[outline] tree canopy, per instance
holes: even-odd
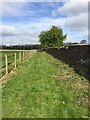
[[[43,48],[54,47],[59,47],[63,45],[63,41],[65,40],[67,35],[63,35],[63,29],[61,27],[53,26],[52,26],[50,30],[44,31],[41,32],[39,36],[39,42],[41,43],[41,47]]]

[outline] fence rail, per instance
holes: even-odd
[[[16,69],[23,61],[24,63],[24,60],[30,56],[31,56],[31,50],[18,50],[14,51],[16,50],[12,50],[6,51],[8,50],[4,50],[0,51],[2,55],[1,54],[0,61],[1,61],[0,65],[1,63],[0,67],[0,71],[1,75],[0,73],[0,78],[9,73],[12,69]],[[12,52],[14,53],[9,53]]]

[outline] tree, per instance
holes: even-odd
[[[50,30],[44,31],[41,32],[39,36],[39,40],[41,44],[41,48],[55,47],[59,47],[63,45],[63,41],[65,40],[67,35],[63,35],[63,31],[62,28],[54,26],[52,26]]]
[[[82,40],[81,39],[80,44],[84,44],[88,42],[86,40]]]

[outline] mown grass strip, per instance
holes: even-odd
[[[2,96],[3,100],[2,102],[3,108],[3,118],[80,118],[87,117],[88,115],[88,108],[86,102],[87,104],[88,96],[88,82],[85,78],[81,77],[74,72],[72,68],[68,67],[69,66],[56,59],[46,53],[42,52],[36,52],[31,59],[27,59],[27,61],[26,62],[22,64],[18,71],[9,78],[7,83],[3,84],[3,92]]]

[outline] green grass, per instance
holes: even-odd
[[[9,68],[9,73],[14,68],[14,61],[15,61],[15,58],[14,56],[16,52],[17,55],[16,55],[17,56],[17,62],[19,64],[19,52],[18,51],[0,51],[0,58],[2,58],[2,59],[0,59],[0,72],[1,74],[0,75],[1,78],[5,74],[6,71],[5,71],[5,67],[2,69],[2,66],[5,66],[5,55],[7,54],[8,55],[8,62],[13,64],[9,64],[9,67],[8,68]],[[23,57],[23,52],[21,52],[21,55]],[[12,62],[13,62],[13,63]]]
[[[88,110],[87,106],[88,100],[88,81],[84,78],[76,74],[72,68],[68,67],[69,66],[56,59],[46,53],[42,52],[37,52],[31,57],[33,58],[28,59],[20,66],[16,72],[8,78],[7,77],[7,81],[4,85],[3,83],[2,102],[2,114],[3,118],[80,118],[87,117],[88,115]]]
[[[12,51],[0,51],[0,74],[1,72],[0,77],[2,77],[5,73],[5,67],[2,69],[2,66],[5,66],[5,54],[12,57],[9,57],[8,58],[8,62],[12,62],[13,61],[14,63],[14,57],[15,56],[10,56],[12,55],[15,53]],[[14,67],[11,65],[9,65],[9,71]]]
[[[11,55],[14,55],[15,52],[17,53],[17,59],[19,58],[19,52],[18,51],[2,51],[2,52],[0,51],[1,56],[0,57],[2,57],[2,61],[1,62],[2,62],[2,65],[5,65],[5,54],[7,54],[8,55],[8,61],[11,62],[13,61],[14,62],[14,56],[11,56]],[[9,57],[10,56],[10,57]]]

